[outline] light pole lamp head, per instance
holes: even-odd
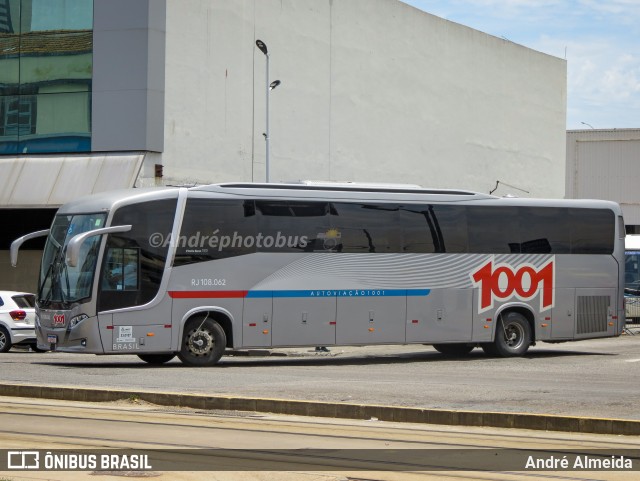
[[[275,89],[275,88],[281,84],[281,82],[280,80],[276,80],[270,83],[269,89],[270,91]]]
[[[256,45],[263,54],[268,55],[268,50],[266,45],[263,41],[258,39],[257,41],[256,39]]]

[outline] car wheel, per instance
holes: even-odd
[[[9,332],[4,326],[0,326],[0,353],[5,353],[9,351],[11,347],[11,338]]]
[[[189,320],[185,325],[182,338],[181,349],[178,356],[183,363],[190,366],[213,366],[222,356],[226,347],[226,336],[224,331],[220,325],[215,321],[207,317],[198,316]]]
[[[175,357],[175,353],[171,353],[167,354],[139,354],[138,357],[143,361],[150,364],[157,365],[165,364],[171,360]]]

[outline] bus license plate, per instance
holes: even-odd
[[[48,335],[47,338],[47,342],[50,344],[56,344],[58,339],[57,335]]]

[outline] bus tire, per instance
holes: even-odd
[[[167,354],[138,354],[138,357],[143,361],[149,364],[155,365],[159,365],[167,363],[175,357],[175,353],[171,353]]]
[[[5,353],[9,351],[12,345],[11,343],[11,339],[10,334],[7,329],[3,326],[0,326],[0,353]]]
[[[197,367],[204,366],[211,366],[217,363],[224,353],[226,346],[226,336],[222,327],[215,321],[207,317],[197,316],[186,322],[182,338],[181,347],[178,356],[184,364]]]
[[[466,356],[474,349],[475,345],[454,343],[455,344],[434,344],[432,347],[445,356],[458,357]]]
[[[514,311],[499,315],[494,342],[485,349],[488,354],[503,357],[512,357],[521,356],[525,354],[529,347],[531,342],[531,327],[528,321],[523,315]]]

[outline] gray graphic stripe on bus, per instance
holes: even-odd
[[[295,285],[298,280],[313,278],[317,284],[320,279],[331,282],[331,287],[340,288],[342,283],[353,288],[355,284],[362,287],[377,288],[384,286],[390,288],[437,288],[448,287],[467,288],[472,286],[469,274],[492,258],[496,264],[508,261],[512,265],[530,264],[538,268],[550,259],[550,255],[472,255],[463,257],[452,255],[380,254],[373,256],[365,254],[329,254],[320,253],[308,255],[282,267],[252,287],[252,289],[279,289]]]

